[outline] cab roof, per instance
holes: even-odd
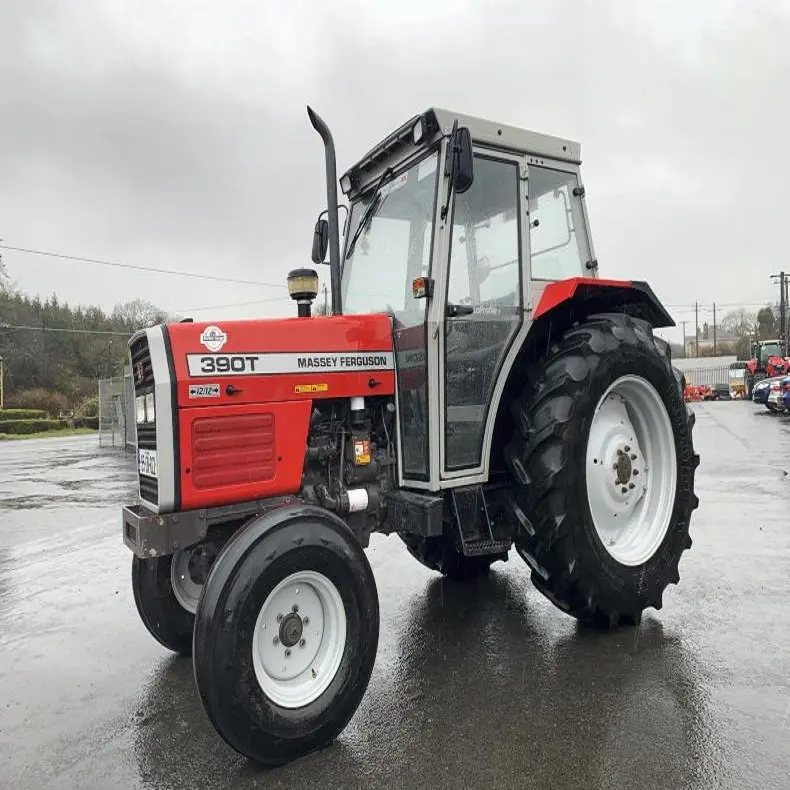
[[[375,146],[343,174],[340,180],[349,186],[342,191],[347,194],[368,180],[372,173],[381,167],[381,161],[399,153],[406,154],[408,150],[434,143],[439,138],[450,134],[456,119],[459,127],[468,127],[474,143],[528,155],[536,161],[543,158],[569,162],[577,165],[581,163],[579,142],[536,132],[510,125],[502,124],[440,108],[432,108],[414,116]],[[423,138],[416,145],[413,140],[413,129],[422,120],[424,130]]]

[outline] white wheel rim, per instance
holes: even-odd
[[[335,585],[322,574],[312,571],[300,571],[289,576],[279,583],[268,596],[261,608],[256,621],[252,649],[254,672],[262,690],[273,703],[286,708],[300,708],[316,700],[328,687],[338,671],[345,649],[347,622],[343,601]]]
[[[586,477],[588,502],[597,534],[609,554],[622,565],[635,566],[643,564],[655,554],[667,534],[673,510],[677,483],[676,451],[672,426],[664,404],[655,388],[645,378],[629,375],[617,379],[606,391],[597,405],[589,432],[586,456]]]
[[[192,552],[188,550],[182,550],[174,553],[171,562],[171,585],[175,596],[180,605],[190,613],[195,614],[203,585],[195,582],[190,575],[189,563]]]

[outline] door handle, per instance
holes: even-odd
[[[454,304],[448,303],[446,307],[446,313],[447,317],[454,317],[470,315],[474,314],[474,307],[471,305]]]
[[[244,390],[240,389],[242,388],[238,388],[231,384],[228,384],[225,390],[227,395],[231,396],[235,394],[240,393]]]

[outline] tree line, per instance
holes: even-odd
[[[138,299],[117,305],[110,313],[97,306],[73,307],[59,301],[55,294],[44,300],[24,294],[11,286],[0,259],[0,355],[3,359],[6,408],[40,408],[43,393],[50,393],[62,408],[76,408],[83,399],[96,395],[97,379],[120,374],[128,359],[127,339],[136,329],[174,319],[149,302]]]

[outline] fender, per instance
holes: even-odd
[[[585,314],[618,310],[649,321],[654,328],[675,327],[677,325],[647,283],[642,281],[628,281],[578,277],[550,283],[544,289],[531,317],[535,320],[550,313],[560,307],[582,308]]]

